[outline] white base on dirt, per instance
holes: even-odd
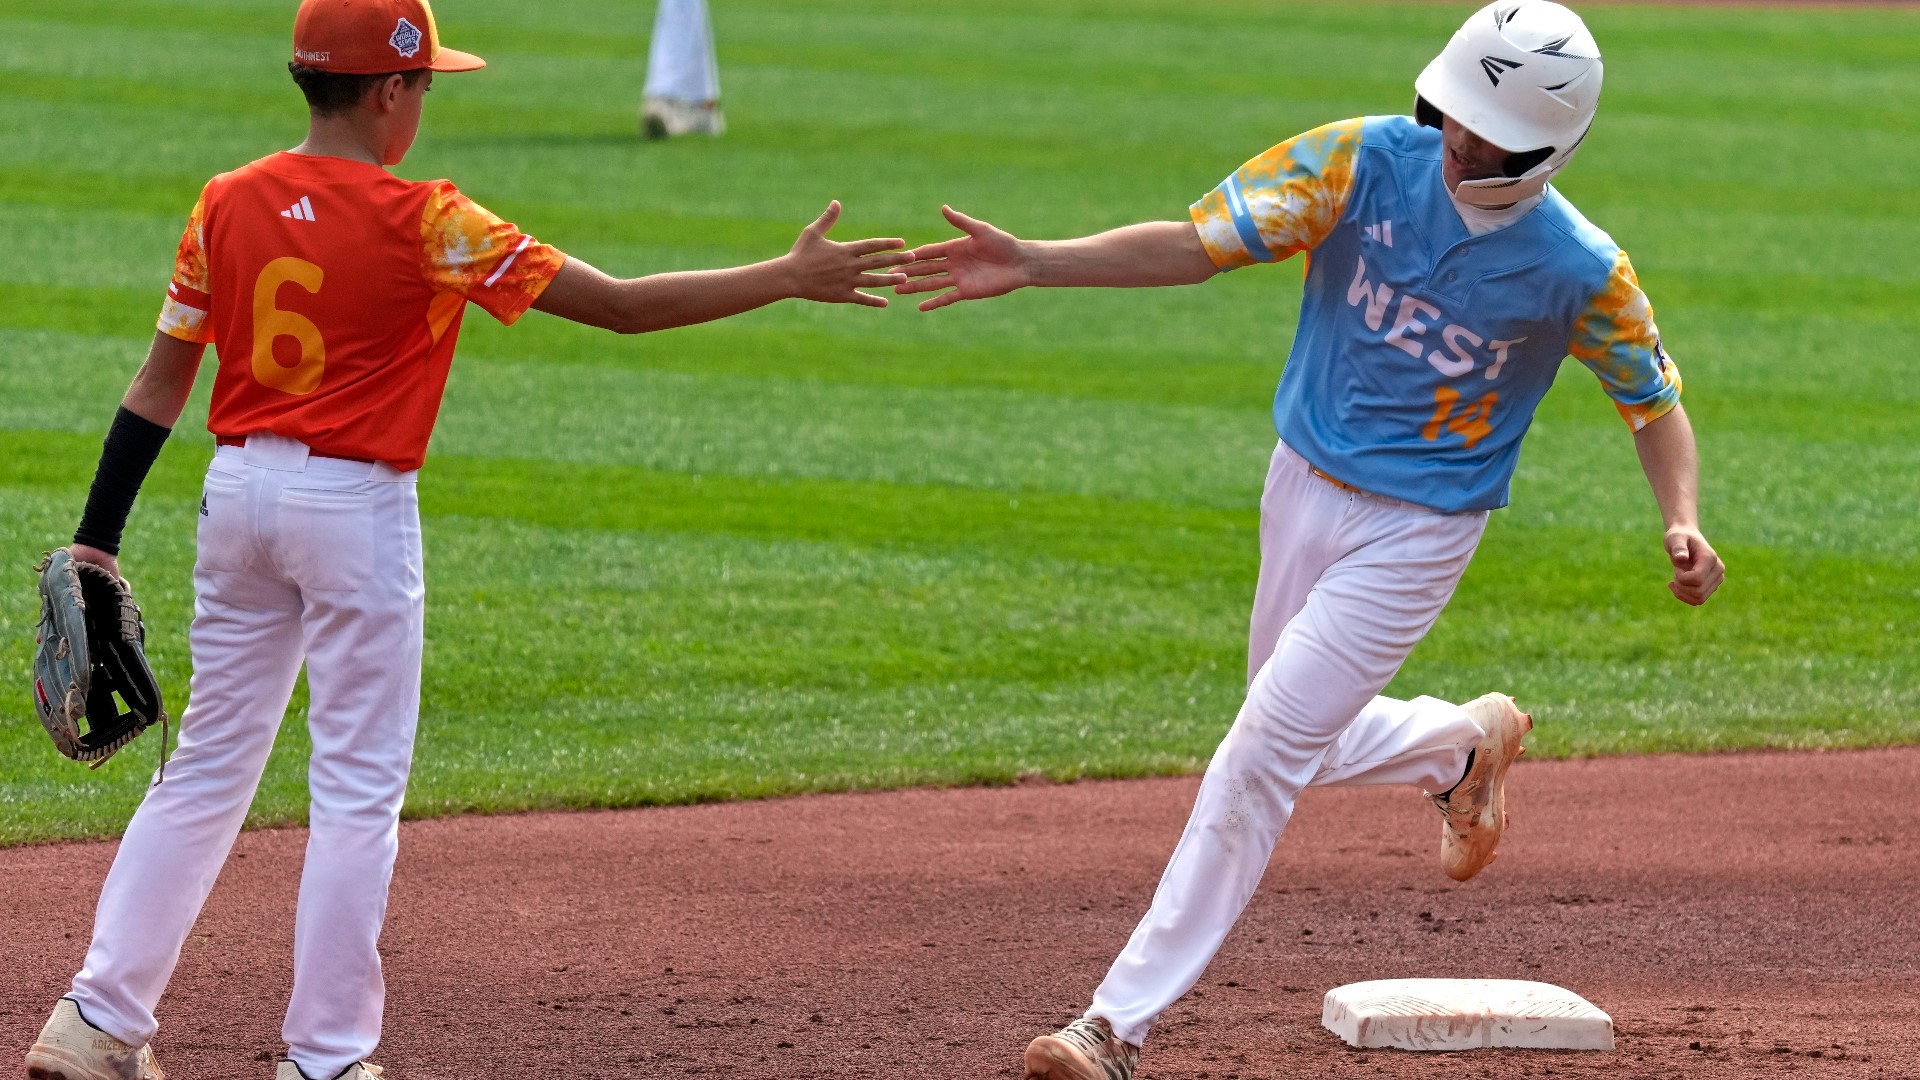
[[[1488,979],[1396,979],[1347,984],[1327,992],[1323,1006],[1323,1025],[1353,1047],[1436,1051],[1455,1051],[1490,1047],[1613,1050],[1612,1018],[1582,997],[1564,988],[1535,981]]]

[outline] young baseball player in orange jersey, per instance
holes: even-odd
[[[1702,605],[1723,581],[1724,567],[1698,525],[1695,439],[1680,403],[1681,384],[1626,255],[1548,183],[1573,155],[1596,115],[1603,70],[1598,45],[1576,14],[1551,0],[1497,0],[1472,16],[1416,81],[1415,115],[1352,118],[1300,134],[1253,158],[1190,207],[1186,220],[1144,223],[1073,241],[1030,242],[949,210],[948,219],[967,235],[918,249],[900,293],[935,292],[922,309],[999,295],[1027,285],[1133,287],[1197,284],[1223,271],[1308,254],[1300,320],[1275,398],[1276,446],[1261,503],[1261,562],[1249,633],[1249,693],[1205,773],[1192,813],[1147,911],[1080,1018],[1027,1046],[1026,1075],[1061,1080],[1129,1080],[1152,1022],[1196,983],[1254,892],[1301,789],[1312,785],[1409,784],[1426,789],[1442,814],[1441,857],[1447,875],[1466,881],[1494,859],[1505,823],[1503,785],[1532,719],[1498,692],[1461,705],[1426,697],[1404,702],[1380,694],[1446,605],[1478,544],[1490,511],[1502,505],[1533,412],[1568,354],[1593,371],[1628,424],[1663,517],[1675,598]]]
[[[418,712],[425,590],[415,487],[467,303],[510,325],[529,308],[627,333],[714,320],[792,297],[884,307],[886,300],[857,291],[905,280],[884,270],[908,261],[898,238],[842,244],[825,239],[839,204],[804,229],[787,255],[751,266],[619,280],[559,253],[473,203],[448,181],[410,182],[387,172],[412,146],[433,73],[479,69],[480,58],[441,47],[426,0],[303,0],[295,21],[292,74],[309,101],[312,123],[305,142],[210,180],[191,213],[151,350],[112,424],[73,553],[116,571],[117,544],[135,493],[184,406],[208,341],[219,356],[208,424],[219,445],[206,477],[198,527],[191,693],[177,752],[132,819],[102,891],[86,962],[25,1060],[32,1080],[157,1080],[154,1009],[248,808],[303,660],[310,676],[311,828],[294,932],[294,987],[282,1033],[290,1049],[277,1080],[363,1080],[382,1028],[383,984],[378,948]]]

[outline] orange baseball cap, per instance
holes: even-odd
[[[293,61],[319,70],[345,74],[380,74],[420,69],[448,72],[473,70],[486,66],[478,55],[441,47],[428,0],[302,0],[295,20]]]

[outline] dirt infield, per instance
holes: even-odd
[[[1148,1042],[1141,1075],[1219,1080],[1294,1077],[1920,1077],[1920,749],[1524,763],[1515,775],[1514,822],[1501,862],[1464,887],[1446,881],[1435,860],[1437,817],[1404,788],[1309,791],[1259,894],[1198,989],[1166,1014]],[[461,819],[406,824],[387,935],[388,1039],[380,1057],[396,1080],[490,1077],[998,1077],[1014,1074],[1023,1042],[1075,1014],[1140,915],[1185,817],[1196,781],[1171,780],[832,796],[638,811]],[[175,1079],[269,1077],[289,982],[292,913],[303,831],[244,834],[179,967],[155,1049]],[[1322,993],[1338,983],[1391,976],[1492,976],[1543,979],[1575,988],[1615,1016],[1616,1053],[1477,1051],[1459,1055],[1351,1051],[1317,1026]],[[0,850],[0,1045],[20,1054],[80,959],[110,844]]]

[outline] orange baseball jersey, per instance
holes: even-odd
[[[449,181],[409,182],[369,163],[281,152],[210,180],[191,213],[158,324],[161,331],[182,340],[214,343],[218,360],[208,427],[216,436],[238,437],[266,431],[300,440],[321,454],[380,461],[405,471],[419,468],[439,409],[465,304],[471,300],[506,325],[518,320],[558,272],[566,257],[472,202]]]

